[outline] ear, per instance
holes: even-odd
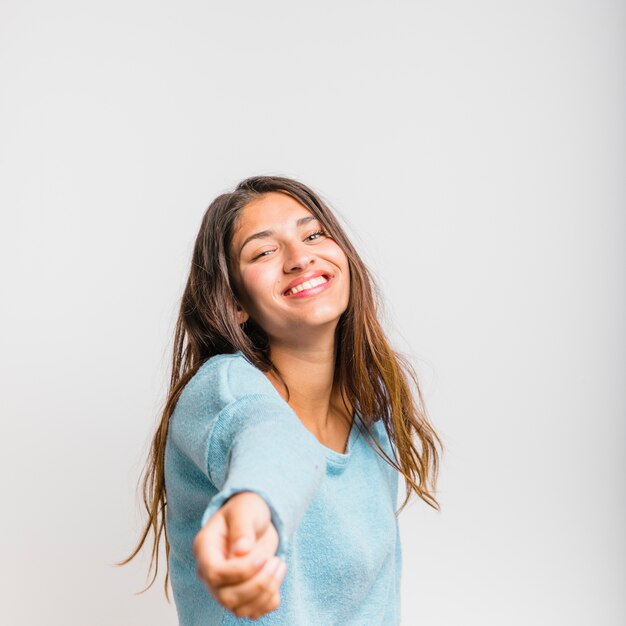
[[[249,314],[239,305],[237,305],[237,314],[238,324],[240,325],[247,321],[249,318]]]

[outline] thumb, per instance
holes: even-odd
[[[249,536],[242,536],[235,539],[231,539],[231,553],[235,555],[239,556],[247,554],[250,550],[254,542]]]
[[[229,512],[228,519],[230,552],[229,556],[242,556],[251,551],[256,541],[256,532],[253,518],[250,511],[243,507],[233,507]]]

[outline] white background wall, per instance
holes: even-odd
[[[0,6],[0,257],[2,271],[0,471],[2,478],[0,623],[50,626],[175,625],[175,609],[163,600],[162,580],[143,596],[133,596],[145,583],[146,561],[113,567],[135,544],[143,518],[134,489],[165,394],[174,320],[200,218],[212,199],[252,173],[296,176],[320,192],[336,209],[379,281],[387,302],[387,326],[398,348],[412,356],[422,379],[429,415],[447,444],[439,486],[440,514],[417,499],[400,517],[404,553],[402,623],[409,626],[623,625],[626,619],[625,306],[626,8],[622,1],[277,2],[1,1]]]

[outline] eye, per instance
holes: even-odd
[[[269,253],[273,251],[271,250],[266,250],[268,251],[264,251],[257,255],[253,257],[253,261],[264,256]]]
[[[307,240],[311,240],[309,239],[313,237],[316,239],[320,236],[324,236],[325,234],[325,232],[321,230],[320,230],[311,234],[304,239]]]

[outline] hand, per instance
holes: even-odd
[[[239,617],[257,618],[276,609],[280,604],[279,588],[287,569],[286,563],[274,555],[278,546],[278,534],[271,521],[271,512],[265,500],[254,492],[240,492],[227,500],[198,533],[193,541],[193,550],[197,563],[197,576],[204,582],[212,596],[223,606]]]

